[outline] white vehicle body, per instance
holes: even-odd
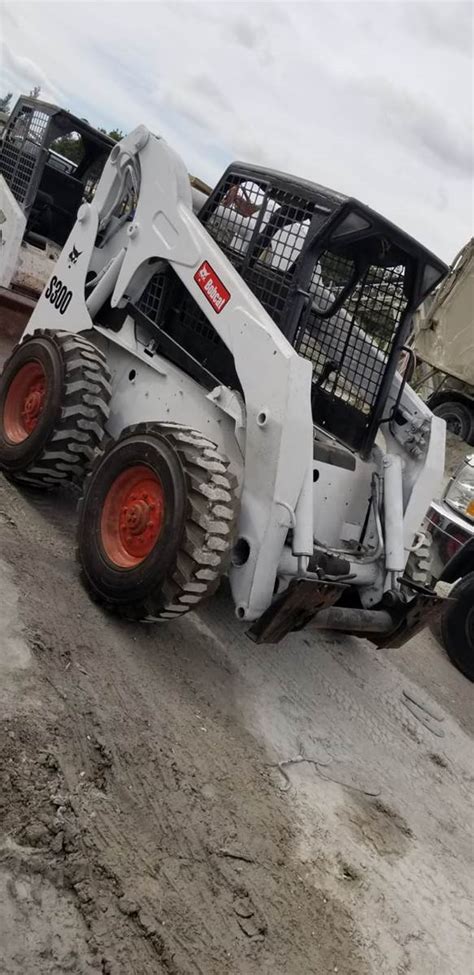
[[[332,442],[314,426],[311,407],[312,363],[293,348],[193,212],[191,191],[185,166],[167,144],[140,126],[113,149],[92,202],[81,206],[76,223],[26,329],[60,329],[83,334],[103,349],[112,372],[113,394],[109,430],[116,437],[125,425],[144,420],[168,419],[194,427],[213,440],[228,457],[241,486],[238,538],[248,544],[248,558],[241,564],[235,559],[229,573],[238,618],[256,621],[271,605],[274,592],[283,592],[293,578],[315,578],[308,567],[316,546],[329,552],[344,553],[352,586],[358,587],[363,608],[380,604],[385,591],[397,591],[416,533],[443,476],[445,424],[395,375],[385,410],[396,408],[401,422],[388,424],[366,458],[357,457],[351,471],[315,458],[315,445]],[[138,341],[132,318],[127,314],[120,329],[112,332],[94,319],[108,298],[113,309],[139,298],[159,259],[169,263],[233,356],[243,395],[220,384],[208,391],[168,359]],[[141,187],[132,221],[117,217],[125,183],[134,171]],[[210,267],[222,293],[205,292],[196,279]],[[374,352],[374,342],[360,330],[349,340]],[[365,386],[365,377],[354,373],[350,382]],[[357,549],[366,520],[363,549]],[[334,342],[330,329],[322,341]]]

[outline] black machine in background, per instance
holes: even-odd
[[[114,143],[110,137],[90,126],[87,122],[52,104],[30,97],[21,96],[14,107],[0,142],[0,172],[27,218],[26,240],[33,233],[36,238],[43,237],[61,246],[64,244],[76,219],[77,211],[83,198],[91,194]],[[53,148],[58,140],[72,135],[78,140],[78,163],[71,162]]]

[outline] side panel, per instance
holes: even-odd
[[[57,262],[52,269],[52,273],[29,321],[26,332],[31,333],[39,328],[49,328],[62,329],[74,332],[81,332],[92,328],[93,324],[85,302],[85,282],[96,239],[99,219],[97,210],[93,205],[83,204],[78,213],[78,219],[65,245]],[[56,308],[53,301],[58,281],[65,287],[71,296],[66,312]]]
[[[18,260],[22,240],[26,225],[26,218],[20,206],[13,195],[3,176],[0,173],[0,286],[7,288],[10,286]]]
[[[359,541],[366,516],[371,492],[371,479],[373,472],[378,470],[377,464],[364,462],[357,459],[356,470],[352,471],[314,460],[314,468],[318,475],[314,485],[314,531],[315,539],[324,546],[335,548],[348,547],[349,541]],[[365,539],[365,544],[374,544],[369,531]]]
[[[217,403],[207,395],[206,390],[166,359],[154,354],[152,361],[137,344],[131,319],[127,319],[120,333],[112,339],[106,329],[95,328],[86,336],[103,350],[111,370],[113,395],[108,430],[116,438],[126,426],[144,421],[170,421],[195,427],[219,446],[226,454],[231,462],[233,472],[242,483],[243,460],[235,435],[235,421],[220,409]]]
[[[12,285],[28,292],[39,296],[50,276],[52,267],[59,257],[61,247],[50,241],[46,241],[43,249],[23,240],[18,257],[18,261],[12,281]]]

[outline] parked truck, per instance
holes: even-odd
[[[471,238],[457,255],[450,268],[449,274],[421,305],[415,314],[413,322],[414,328],[413,345],[417,360],[417,368],[413,385],[419,391],[432,411],[446,421],[448,430],[471,446],[474,445],[474,238]]]

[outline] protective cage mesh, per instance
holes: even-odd
[[[314,267],[310,288],[311,300],[296,337],[295,346],[298,352],[313,361],[313,411],[316,421],[338,435],[348,444],[358,447],[373,410],[399,325],[407,303],[404,286],[405,267],[401,265],[386,268],[370,265],[363,272],[359,272],[352,261],[325,250]],[[338,429],[338,420],[341,427],[351,423],[345,430]],[[345,292],[346,298],[339,304]],[[331,412],[327,407],[330,400]]]
[[[318,204],[290,190],[277,189],[268,182],[262,185],[249,178],[239,178],[230,172],[219,194],[219,204],[209,211],[204,210],[203,221],[207,229],[236,268],[274,321],[282,327],[293,281],[296,263],[302,252],[310,225],[315,228],[325,222],[331,211],[326,202]]]
[[[381,266],[364,259],[364,244],[345,251],[339,240],[333,249],[327,249],[315,259],[306,291],[306,301],[293,342],[299,354],[313,362],[313,416],[315,422],[353,449],[359,449],[364,441],[400,322],[407,303],[404,284],[405,268],[400,262],[400,251],[395,266]],[[204,225],[278,326],[286,333],[297,293],[297,278],[309,229],[312,241],[342,201],[325,191],[312,190],[311,199],[283,185],[271,185],[271,178],[257,182],[239,172],[230,172],[200,216]],[[141,311],[167,331],[221,381],[234,386],[238,384],[232,357],[206,317],[169,269],[166,275],[160,273],[152,278],[138,305]],[[383,264],[390,264],[384,255]]]
[[[155,273],[151,278],[138,303],[139,310],[149,318],[153,322],[160,323],[164,310],[164,300],[167,282],[169,282],[170,276],[166,270]]]
[[[37,162],[42,149],[44,137],[49,121],[48,114],[25,107],[18,115],[12,128],[8,130],[7,135],[0,144],[0,172],[4,177],[13,195],[20,204],[24,204]]]
[[[201,311],[192,297],[186,290],[172,268],[156,272],[150,280],[137,304],[138,310],[148,318],[151,323],[157,324],[216,377],[216,382],[221,382],[234,388],[239,388],[239,382],[235,369],[233,357],[206,317]]]

